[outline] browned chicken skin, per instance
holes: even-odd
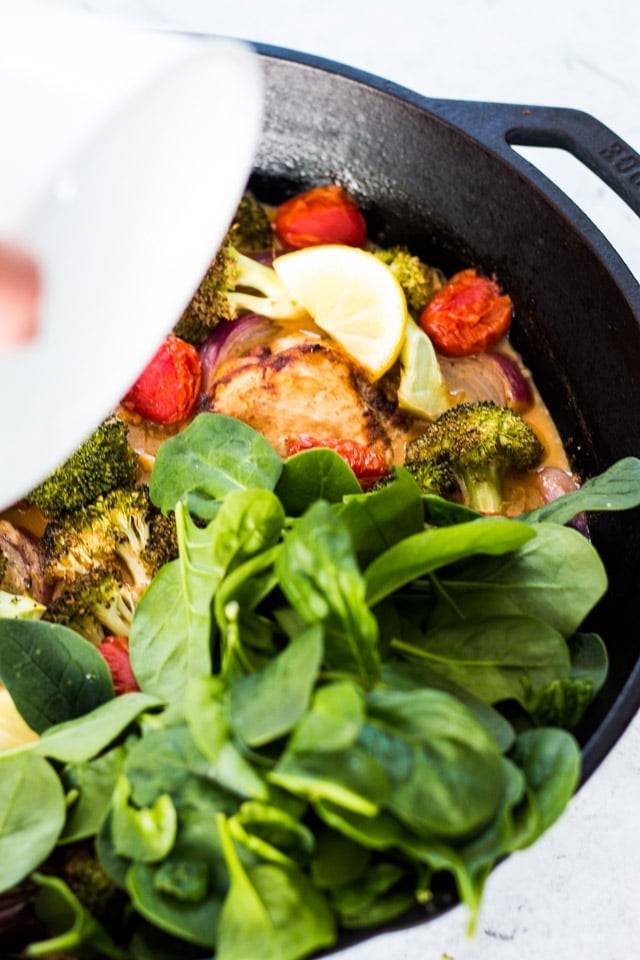
[[[368,383],[364,375],[353,362],[327,341],[302,335],[295,335],[274,340],[271,344],[257,348],[244,357],[228,360],[215,370],[212,381],[204,386],[211,411],[239,418],[262,433],[280,455],[285,455],[287,439],[303,433],[316,437],[353,440],[375,449],[390,464],[393,458],[393,446],[388,422],[395,408],[381,390]]]

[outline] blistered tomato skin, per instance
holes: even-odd
[[[138,414],[146,419],[159,424],[172,424],[188,419],[193,412],[199,396],[201,381],[201,360],[196,347],[170,334],[165,340],[133,386],[122,400],[123,407]]]
[[[509,296],[501,293],[500,288],[495,281],[479,274],[473,267],[455,274],[434,296],[421,313],[420,325],[431,339],[436,349],[445,356],[460,357],[490,350],[508,331],[512,321],[513,305]]]
[[[364,247],[367,238],[366,224],[362,213],[356,202],[343,187],[336,185],[328,185],[310,189],[293,197],[281,204],[276,213],[274,221],[274,230],[281,243],[288,249],[297,249],[324,244],[343,244],[356,247]]]
[[[97,647],[108,665],[112,678],[116,696],[140,690],[130,665],[128,642],[126,638],[118,636],[109,636]]]
[[[351,468],[365,490],[377,480],[387,475],[388,467],[383,457],[375,450],[356,441],[345,439],[319,439],[306,434],[301,434],[287,440],[286,448],[287,456],[291,456],[304,450],[321,447],[334,450]]]

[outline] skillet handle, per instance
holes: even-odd
[[[509,149],[513,145],[552,147],[565,149],[583,163],[622,198],[634,212],[640,216],[640,155],[604,124],[588,113],[570,108],[518,105],[494,103],[439,101],[437,112],[453,120],[461,126],[487,146],[509,157],[510,164],[514,162],[514,152]]]

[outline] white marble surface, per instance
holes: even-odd
[[[640,13],[632,0],[539,0],[525,4],[518,0],[329,0],[314,4],[293,0],[271,0],[269,4],[246,0],[57,0],[62,6],[132,16],[166,28],[204,30],[302,50],[362,68],[430,96],[577,107],[597,116],[639,152],[640,148]],[[622,739],[574,800],[564,818],[531,850],[514,856],[495,871],[488,884],[478,932],[472,941],[465,934],[466,915],[461,908],[418,928],[381,936],[339,953],[340,960],[441,960],[444,953],[454,960],[630,960],[639,954],[640,930],[640,720],[637,716]],[[575,162],[546,151],[539,163],[582,207],[604,232],[640,280],[640,222],[615,195]]]

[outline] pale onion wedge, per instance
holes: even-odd
[[[400,360],[402,369],[398,393],[398,403],[401,409],[426,419],[433,420],[451,406],[452,400],[447,388],[434,347],[428,335],[410,318],[408,322],[404,342],[401,349]]]

